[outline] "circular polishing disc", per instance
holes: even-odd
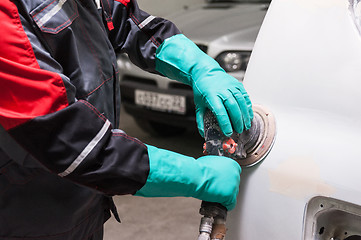
[[[276,135],[276,125],[274,116],[269,110],[264,107],[260,105],[254,105],[253,108],[255,118],[259,118],[261,121],[263,126],[260,134],[255,145],[252,149],[248,150],[247,153],[246,158],[241,159],[237,159],[237,161],[241,166],[245,167],[249,167],[253,166],[263,160],[267,155],[270,151],[274,143]]]

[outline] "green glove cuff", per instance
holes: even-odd
[[[233,209],[236,203],[236,198],[238,194],[238,188],[240,180],[241,167],[233,160],[225,157],[209,156],[202,157],[197,160],[191,157],[185,156],[181,154],[147,145],[150,165],[150,170],[146,184],[140,190],[136,192],[135,196],[152,197],[175,197],[179,196],[188,197],[194,197],[202,200],[221,203],[229,210]]]
[[[153,146],[147,145],[150,165],[150,171],[146,183],[135,195],[139,196],[156,197],[173,197],[180,196],[191,197],[193,192],[194,192],[198,181],[197,177],[201,177],[200,169],[194,166],[195,159],[191,157],[186,156],[170,151],[159,149]],[[194,176],[193,178],[189,177],[189,179],[181,179],[188,175],[190,176]],[[183,186],[182,182],[188,184]]]
[[[218,71],[225,72],[220,66],[214,59],[210,57],[198,48],[199,47],[182,34],[178,34],[166,39],[156,51],[156,70],[169,78],[180,81],[184,83],[189,85],[193,85],[193,82],[207,74],[207,72],[212,71]]]

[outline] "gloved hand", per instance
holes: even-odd
[[[204,115],[206,108],[210,109],[216,117],[222,132],[227,136],[231,136],[233,127],[236,132],[240,133],[245,129],[250,129],[253,116],[252,105],[250,99],[241,82],[236,79],[225,72],[214,59],[204,53],[191,41],[183,35],[179,34],[166,39],[157,50],[156,57],[156,70],[169,78],[177,80],[192,86],[194,93],[194,99],[196,107],[196,115],[198,128],[201,135],[204,136]]]
[[[227,157],[211,156],[206,156],[195,159],[191,157],[182,155],[174,152],[147,145],[150,164],[150,171],[146,183],[141,189],[136,192],[135,196],[154,197],[177,197],[175,196],[192,197],[211,202],[216,202],[220,203],[231,211],[235,206],[239,188],[241,169],[237,162]]]

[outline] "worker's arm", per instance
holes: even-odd
[[[191,41],[181,33],[174,24],[161,18],[149,15],[138,8],[136,1],[132,0],[114,1],[113,21],[115,26],[114,30],[110,31],[110,37],[116,49],[120,49],[127,52],[131,60],[136,64],[147,71],[159,73],[172,79],[177,80],[192,86],[194,93],[194,98],[196,106],[196,115],[199,132],[203,137],[204,133],[203,121],[205,110],[209,107],[217,119],[223,132],[226,136],[230,136],[234,128],[239,134],[245,129],[250,129],[253,116],[252,105],[249,97],[241,82],[229,75],[221,68],[217,62],[202,51]],[[124,16],[128,16],[128,20],[124,21]],[[129,31],[129,34],[125,35],[124,31]]]
[[[235,206],[239,188],[241,169],[237,162],[227,157],[210,156],[205,156],[197,159],[173,152],[151,146],[148,146],[148,150],[150,166],[150,172],[146,184],[136,194],[137,196],[152,197],[172,197],[179,196],[194,197],[206,201],[220,203],[231,211]]]
[[[0,123],[3,129],[1,139],[8,137],[16,141],[10,146],[0,142],[0,148],[13,148],[13,153],[18,148],[25,149],[32,158],[20,159],[12,157],[19,165],[28,166],[42,165],[45,169],[57,175],[106,194],[133,194],[145,184],[149,171],[149,163],[147,147],[139,141],[116,129],[105,116],[86,100],[80,100],[75,97],[80,95],[72,81],[82,81],[86,85],[86,79],[76,78],[65,73],[64,66],[45,48],[35,31],[32,20],[23,11],[21,14],[13,1],[6,0],[0,2],[0,20],[2,24],[0,31],[0,79],[1,83],[0,92]],[[59,49],[65,53],[73,50],[71,45],[59,45]],[[38,164],[29,162],[35,160]],[[97,89],[105,86],[101,84]]]
[[[147,148],[144,144],[122,132],[114,131],[109,121],[88,102],[81,100],[71,104],[68,103],[66,91],[62,80],[58,74],[40,69],[32,56],[29,43],[15,46],[23,46],[25,50],[13,51],[13,55],[17,60],[0,57],[0,76],[1,82],[0,95],[0,123],[7,132],[1,134],[8,134],[37,161],[49,171],[60,176],[110,195],[119,194],[132,194],[142,187],[146,181],[149,171],[149,164]],[[32,164],[16,161],[20,164],[27,165]],[[23,58],[18,58],[17,53],[22,54]]]
[[[218,158],[225,161],[221,168],[221,160],[216,164],[213,158],[196,160],[185,156],[148,146],[112,126],[109,120],[91,104],[85,100],[77,100],[74,93],[75,87],[62,72],[61,66],[41,45],[29,22],[19,12],[13,1],[5,0],[0,2],[0,20],[2,24],[0,31],[0,72],[0,119],[2,139],[6,135],[15,141],[12,147],[25,149],[32,157],[20,160],[16,158],[11,158],[20,165],[26,166],[30,164],[23,161],[35,161],[46,170],[58,176],[109,195],[132,194],[137,193],[144,196],[191,196],[204,200],[220,202],[231,208],[234,204],[238,186],[240,169],[237,164],[228,159]],[[221,187],[226,179],[228,188]],[[0,142],[0,147],[4,148],[3,142]],[[167,164],[171,169],[166,168]]]
[[[31,67],[0,57],[0,75],[3,85],[0,92],[3,96],[0,101],[0,123],[11,136],[48,170],[62,177],[110,195],[121,194],[135,194],[147,197],[163,197],[180,196],[193,197],[203,200],[221,203],[230,210],[235,206],[241,170],[238,164],[230,158],[209,156],[196,159],[169,151],[148,146],[118,130],[113,130],[109,121],[91,105],[85,101],[79,101],[68,106],[65,91],[60,78],[55,74],[39,69],[35,66]]]

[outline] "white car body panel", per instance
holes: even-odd
[[[253,103],[266,106],[275,115],[277,127],[277,136],[273,148],[263,162],[253,167],[243,169],[237,207],[229,215],[227,221],[228,230],[226,239],[231,240],[249,240],[272,239],[282,240],[299,239],[345,239],[358,231],[347,230],[336,238],[326,238],[319,229],[312,229],[313,233],[304,233],[304,222],[311,221],[311,226],[315,226],[316,220],[305,217],[305,210],[310,199],[316,196],[330,197],[358,205],[361,205],[361,67],[361,38],[356,24],[358,20],[353,14],[352,0],[273,0],[260,31],[246,73],[244,83]]]

